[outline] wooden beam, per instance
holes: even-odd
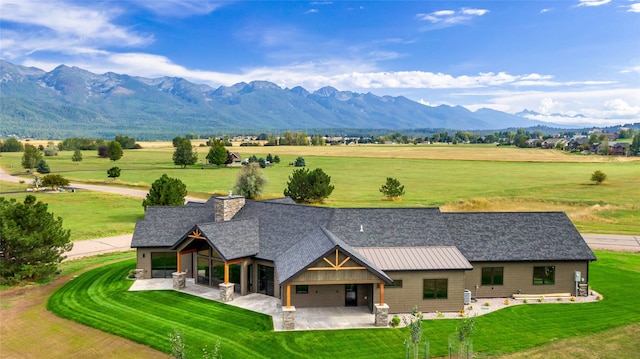
[[[181,256],[182,252],[178,251],[177,254],[177,271],[178,273],[182,272],[181,267]]]
[[[314,267],[308,268],[308,270],[313,271],[329,271],[348,270],[363,270],[367,268],[363,267],[359,266],[360,267],[334,267],[336,268],[330,267]]]
[[[290,291],[290,287],[292,287],[288,284],[286,288],[286,293],[287,297],[286,302],[286,307],[289,308],[290,308],[290,298],[291,296]]]
[[[224,267],[224,284],[229,284],[229,263],[227,262],[225,262]]]
[[[384,283],[380,283],[380,304],[381,306],[384,305]]]
[[[201,233],[197,227],[192,233],[188,235],[189,238],[200,239],[205,239],[207,238],[203,237]]]

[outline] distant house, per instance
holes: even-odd
[[[423,312],[463,310],[466,289],[478,297],[502,297],[519,294],[575,293],[578,284],[587,285],[589,278],[589,263],[596,258],[565,213],[442,213],[438,208],[328,208],[296,204],[288,198],[259,201],[247,200],[239,196],[214,197],[202,204],[190,203],[180,207],[148,207],[144,218],[136,224],[131,246],[137,250],[138,275],[142,278],[189,277],[198,285],[220,287],[222,297],[231,300],[234,291],[240,295],[258,293],[281,298],[283,308],[361,306],[373,311],[385,310],[389,313],[408,312],[416,305]]]
[[[231,156],[232,160],[231,166],[232,165],[241,165],[242,163],[242,157],[240,153],[236,152],[230,152],[229,155]]]
[[[541,139],[528,139],[526,142],[528,147],[534,148],[536,147],[540,147],[543,140]]]
[[[576,151],[580,147],[589,149],[589,139],[585,137],[581,137],[579,138],[571,138],[567,143],[567,144],[566,148],[571,151]]]
[[[609,155],[614,155],[623,156],[627,155],[630,144],[628,143],[624,143],[617,142],[613,143],[610,143],[610,146]]]
[[[559,143],[563,143],[563,145],[566,141],[565,139],[561,138],[550,138],[543,141],[541,147],[547,149],[552,149],[556,148],[558,142]]]

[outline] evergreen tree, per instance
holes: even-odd
[[[36,197],[32,195],[27,195],[22,203],[18,203],[15,199],[7,200],[0,197],[0,251],[0,284],[4,285],[17,283],[23,280],[37,280],[49,277],[55,273],[57,266],[64,258],[64,252],[71,250],[70,231],[63,228],[62,219],[49,212],[47,204],[40,202],[36,202]]]
[[[185,169],[189,165],[194,165],[197,161],[198,156],[193,150],[190,139],[185,138],[180,138],[176,146],[176,149],[173,155],[173,161],[175,165],[178,165]]]
[[[637,133],[634,137],[630,147],[630,154],[634,156],[637,156],[640,152],[640,133]]]
[[[380,189],[381,194],[382,193],[390,199],[395,199],[405,194],[404,190],[404,186],[400,184],[400,182],[396,179],[391,177],[387,177],[386,182]]]
[[[284,195],[289,197],[298,202],[305,202],[312,203],[321,202],[331,194],[335,187],[329,183],[331,178],[323,170],[319,168],[312,171],[304,168],[294,171],[290,177],[287,187],[284,191]]]
[[[115,161],[119,160],[123,155],[123,152],[122,147],[120,143],[114,140],[109,143],[107,147],[107,155],[110,160]]]
[[[27,169],[32,170],[42,158],[42,153],[34,146],[28,144],[24,146],[24,152],[21,163],[23,168]]]
[[[296,167],[304,167],[306,166],[305,161],[303,157],[300,156],[296,158],[294,165]]]
[[[49,165],[43,160],[40,160],[36,166],[36,171],[42,174],[47,174],[51,172],[50,169]]]
[[[73,162],[80,162],[83,160],[82,153],[79,149],[75,149],[77,150],[74,150],[74,153],[71,158]]]
[[[145,209],[149,206],[180,206],[184,205],[185,198],[187,194],[186,186],[180,179],[168,177],[165,173],[153,183],[150,190],[142,204]]]
[[[239,174],[233,190],[235,194],[241,195],[247,198],[254,199],[258,197],[262,194],[263,190],[267,183],[267,180],[260,168],[259,163],[250,163],[244,167]]]

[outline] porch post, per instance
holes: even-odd
[[[177,272],[180,273],[182,272],[181,263],[181,253],[179,250],[177,253]]]
[[[225,261],[224,268],[224,284],[229,284],[229,263]]]
[[[380,283],[380,304],[381,306],[384,305],[384,283]]]
[[[287,295],[286,302],[286,307],[289,308],[291,307],[290,302],[290,286],[288,283],[286,288],[287,290],[286,297]]]

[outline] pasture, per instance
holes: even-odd
[[[222,354],[226,357],[251,358],[300,357],[328,358],[339,357],[364,358],[376,357],[399,358],[404,356],[403,341],[408,335],[407,329],[360,329],[337,331],[312,331],[272,332],[269,317],[174,291],[138,292],[127,292],[131,282],[125,279],[126,274],[136,264],[132,259],[91,270],[69,282],[50,298],[47,307],[56,314],[110,333],[122,336],[165,352],[169,351],[168,334],[175,329],[182,330],[190,352],[195,355],[205,346],[212,347],[219,338],[222,344]],[[487,355],[513,353],[571,338],[579,341],[606,330],[627,326],[632,328],[640,323],[640,310],[637,305],[635,291],[640,275],[640,258],[636,254],[597,252],[599,260],[593,263],[590,272],[590,284],[603,295],[604,299],[596,303],[576,304],[523,305],[511,307],[478,317],[473,337],[474,351]],[[423,322],[424,336],[431,341],[431,356],[445,356],[448,335],[454,332],[458,322],[454,320],[429,320]],[[639,343],[630,343],[626,342],[616,353],[624,357],[628,349],[637,352]],[[630,338],[635,334],[629,332],[625,337]]]
[[[575,155],[553,150],[523,149],[487,145],[411,146],[378,146],[272,147],[233,147],[229,150],[240,152],[244,158],[251,155],[265,158],[268,152],[281,158],[281,163],[263,170],[270,181],[264,191],[266,197],[281,197],[291,172],[296,168],[288,165],[298,156],[304,156],[308,168],[322,168],[330,177],[335,190],[323,205],[336,207],[440,207],[444,211],[565,211],[580,231],[586,233],[638,234],[640,230],[640,158],[634,158]],[[71,162],[72,151],[62,151],[58,156],[45,158],[54,173],[59,173],[74,181],[98,184],[115,185],[146,189],[154,181],[164,173],[179,178],[186,184],[190,195],[206,199],[213,194],[225,194],[234,186],[239,167],[221,168],[196,165],[182,169],[173,165],[171,157],[173,149],[169,143],[142,143],[146,149],[125,151],[123,158],[116,162],[98,158],[96,151],[84,151],[82,163]],[[406,195],[400,201],[387,201],[378,190],[388,176],[396,178],[405,186]],[[19,153],[3,153],[0,165],[12,174],[21,173]],[[120,219],[126,233],[133,230],[132,212],[143,214],[139,203],[131,203],[131,214]],[[590,176],[596,169],[608,174],[608,180],[598,187],[590,182]],[[115,181],[107,179],[106,170],[114,166],[122,168],[121,177]],[[204,159],[208,147],[197,147],[200,159]]]

